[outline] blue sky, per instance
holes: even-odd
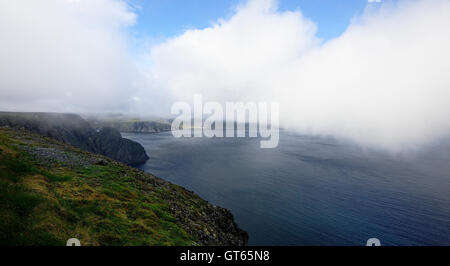
[[[130,0],[130,2],[139,7],[138,13],[139,17],[135,30],[138,35],[154,38],[163,38],[181,34],[187,29],[192,28],[204,28],[209,26],[220,18],[226,18],[232,15],[235,6],[245,0]],[[354,16],[363,12],[365,8],[368,4],[368,0],[279,0],[279,9],[283,11],[286,10],[296,10],[300,9],[305,16],[311,19],[318,24],[318,37],[322,38],[326,40],[339,36],[347,27]],[[377,2],[368,5],[379,5]]]

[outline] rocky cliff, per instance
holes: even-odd
[[[131,165],[143,163],[149,159],[143,147],[139,144],[135,142],[121,137],[120,132],[115,129],[109,128],[103,129],[98,132],[86,121],[78,115],[74,114],[44,113],[20,113],[0,112],[0,126],[7,126],[20,129],[24,129],[65,142],[83,150],[107,156],[115,160]]]
[[[98,133],[95,141],[98,153],[125,163],[131,165],[145,162],[149,159],[143,147],[138,143],[128,139],[123,138],[118,130],[113,128],[102,128]]]

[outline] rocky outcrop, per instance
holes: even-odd
[[[247,232],[238,227],[231,212],[224,208],[218,206],[214,206],[210,204],[206,205],[192,204],[197,205],[198,210],[194,210],[189,208],[183,208],[179,200],[168,198],[170,210],[185,230],[196,238],[202,245],[213,246],[223,245],[232,246],[247,246],[249,237]],[[194,192],[187,192],[191,197],[195,197]],[[190,204],[189,200],[184,199],[183,204]],[[202,228],[200,224],[209,224],[209,226]]]
[[[0,126],[8,126],[14,128],[24,129],[33,132],[65,142],[83,150],[107,156],[115,160],[131,165],[143,163],[149,159],[143,147],[138,143],[121,137],[120,132],[114,129],[110,128],[98,132],[91,127],[90,124],[78,115],[74,114],[44,113],[20,113],[0,112]]]
[[[138,143],[128,139],[122,138],[122,137],[119,131],[113,128],[102,128],[98,133],[95,140],[99,153],[130,165],[134,164],[143,163],[149,159],[143,147]]]

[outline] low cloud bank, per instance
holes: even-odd
[[[366,146],[387,148],[394,151],[414,148],[449,134],[450,124],[450,0],[421,0],[401,1],[396,4],[369,4],[365,13],[355,19],[340,37],[327,41],[316,38],[317,24],[302,15],[301,11],[279,12],[276,0],[251,0],[240,5],[233,16],[204,29],[193,29],[152,47],[150,53],[137,58],[128,51],[131,38],[129,28],[136,23],[137,14],[122,0],[47,0],[35,1],[0,1],[0,108],[4,110],[33,111],[51,111],[130,112],[145,115],[168,115],[172,104],[178,101],[192,102],[194,94],[202,94],[205,101],[257,101],[279,102],[281,126],[316,135],[330,135],[353,140]]]
[[[277,0],[254,1],[238,7],[235,15],[228,20],[223,20],[209,28],[200,30],[190,30],[153,48],[151,52],[153,88],[165,89],[174,100],[192,101],[193,93],[202,93],[205,100],[224,101],[276,101],[280,103],[281,125],[306,133],[335,136],[356,141],[363,145],[398,150],[413,148],[448,134],[450,129],[450,48],[450,1],[445,0],[429,1],[400,1],[397,5],[369,6],[363,15],[355,19],[346,31],[338,38],[324,42],[316,37],[316,25],[299,12],[277,12]]]

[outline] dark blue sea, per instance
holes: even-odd
[[[127,138],[133,139],[143,145],[150,157],[149,162],[139,167],[144,170],[195,192],[208,201],[231,210],[239,226],[250,233],[249,245],[365,245],[368,238],[378,238],[383,245],[450,245],[450,145],[439,143],[424,150],[401,154],[365,149],[353,144],[340,142],[332,138],[322,138],[301,135],[281,130],[279,147],[275,149],[260,149],[260,139],[250,138],[185,138],[175,139],[170,132],[154,134],[122,134]]]

